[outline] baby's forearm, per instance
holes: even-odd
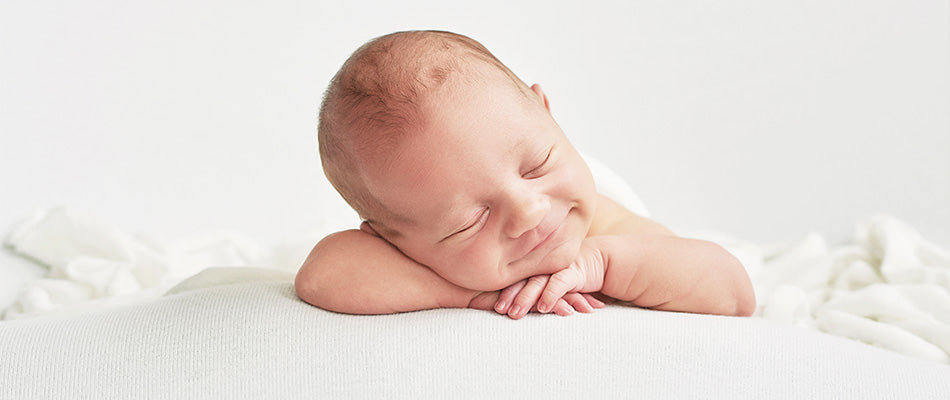
[[[597,237],[598,247],[603,248],[606,267],[601,292],[608,296],[633,303],[638,306],[663,310],[713,314],[749,316],[755,310],[755,299],[750,280],[741,263],[727,251],[714,243],[668,235],[647,235],[622,235]]]
[[[359,230],[349,230],[329,235],[316,245],[296,276],[295,288],[299,297],[310,304],[332,311],[354,314],[382,314],[438,308],[465,308],[479,292],[453,285],[428,268],[408,258],[387,242],[380,238]]]

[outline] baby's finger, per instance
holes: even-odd
[[[493,291],[491,292],[484,292],[480,293],[472,299],[469,303],[468,308],[483,310],[487,311],[492,310],[493,305],[496,303],[499,292],[497,291]]]
[[[607,305],[606,304],[592,295],[587,293],[582,294],[584,297],[593,308],[603,308]]]
[[[574,314],[574,308],[567,302],[563,299],[559,299],[555,305],[552,311],[557,315],[562,316],[568,316]]]
[[[506,314],[511,306],[516,295],[520,292],[527,282],[527,278],[509,286],[502,290],[494,306],[495,311],[501,314]]]
[[[508,312],[509,317],[513,319],[519,319],[528,313],[536,304],[541,293],[548,281],[548,276],[544,275],[540,275],[529,278],[524,286],[515,298]]]
[[[551,275],[538,301],[538,311],[544,313],[549,312],[558,299],[562,298],[567,292],[575,291],[584,283],[584,279],[576,269],[568,268]]]
[[[572,292],[564,295],[562,299],[572,306],[574,310],[584,313],[589,313],[593,312],[595,307],[591,304],[589,299],[582,294],[576,292]]]

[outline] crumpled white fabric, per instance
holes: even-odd
[[[44,278],[33,281],[22,289],[16,301],[5,310],[4,318],[13,319],[58,310],[72,311],[128,303],[156,298],[185,279],[209,267],[234,266],[262,266],[274,270],[296,271],[313,242],[302,242],[299,246],[284,245],[265,250],[256,242],[234,232],[211,232],[173,240],[162,240],[145,236],[128,234],[106,220],[64,207],[56,207],[40,210],[12,231],[5,243],[8,248],[47,267],[49,271]]]
[[[789,244],[765,247],[733,239],[713,238],[736,255],[747,267],[754,286],[758,304],[757,316],[857,340],[912,356],[946,363],[950,361],[950,252],[926,240],[915,230],[892,216],[881,215],[871,217],[857,224],[852,242],[830,247],[821,235],[812,234]]]

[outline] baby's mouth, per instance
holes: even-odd
[[[549,246],[558,239],[558,234],[565,223],[567,215],[554,215],[546,218],[539,227],[535,228],[537,241],[532,244],[527,244],[521,249],[525,249],[519,256],[515,258],[515,263],[523,261],[539,251]]]
[[[529,255],[535,251],[550,242],[552,238],[553,238],[560,228],[561,224],[560,223],[552,230],[533,247],[528,253]]]

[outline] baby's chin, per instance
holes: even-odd
[[[582,239],[568,241],[567,242],[553,249],[542,261],[538,266],[545,270],[539,274],[552,274],[567,268],[573,263],[580,249]]]

